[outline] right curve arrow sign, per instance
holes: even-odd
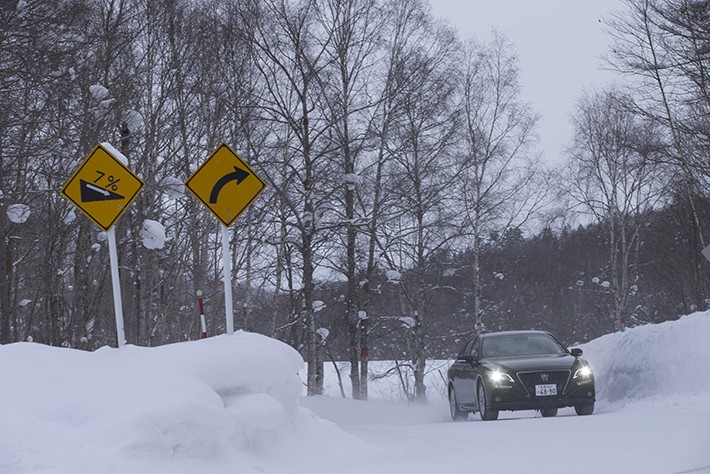
[[[215,184],[210,194],[209,202],[213,204],[217,203],[218,196],[223,187],[232,181],[236,181],[237,186],[245,179],[250,175],[248,172],[241,169],[234,165],[234,171],[221,177]]]

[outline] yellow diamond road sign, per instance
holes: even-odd
[[[254,200],[265,188],[265,183],[227,144],[222,143],[192,175],[185,184],[189,191],[201,201],[224,226],[229,227],[236,219]]]
[[[128,167],[113,155],[109,149],[102,145],[97,145],[91,153],[69,179],[62,189],[61,194],[78,208],[104,231],[108,231],[138,195],[144,184]]]

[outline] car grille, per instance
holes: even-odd
[[[534,396],[535,392],[535,385],[542,384],[556,384],[558,397],[564,393],[570,376],[570,370],[552,370],[548,371],[541,371],[519,372],[516,374],[530,396]]]

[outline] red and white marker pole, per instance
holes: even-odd
[[[202,297],[202,290],[197,290],[196,294],[198,299],[198,303],[200,316],[201,330],[201,338],[207,338],[207,333],[206,320],[204,312],[204,309]]]

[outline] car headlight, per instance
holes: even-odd
[[[508,374],[504,372],[496,370],[489,373],[489,379],[495,384],[503,383],[508,382],[513,383],[514,381],[512,377]]]
[[[575,379],[588,379],[592,377],[592,371],[590,367],[589,366],[586,366],[582,367],[576,371],[573,377]]]

